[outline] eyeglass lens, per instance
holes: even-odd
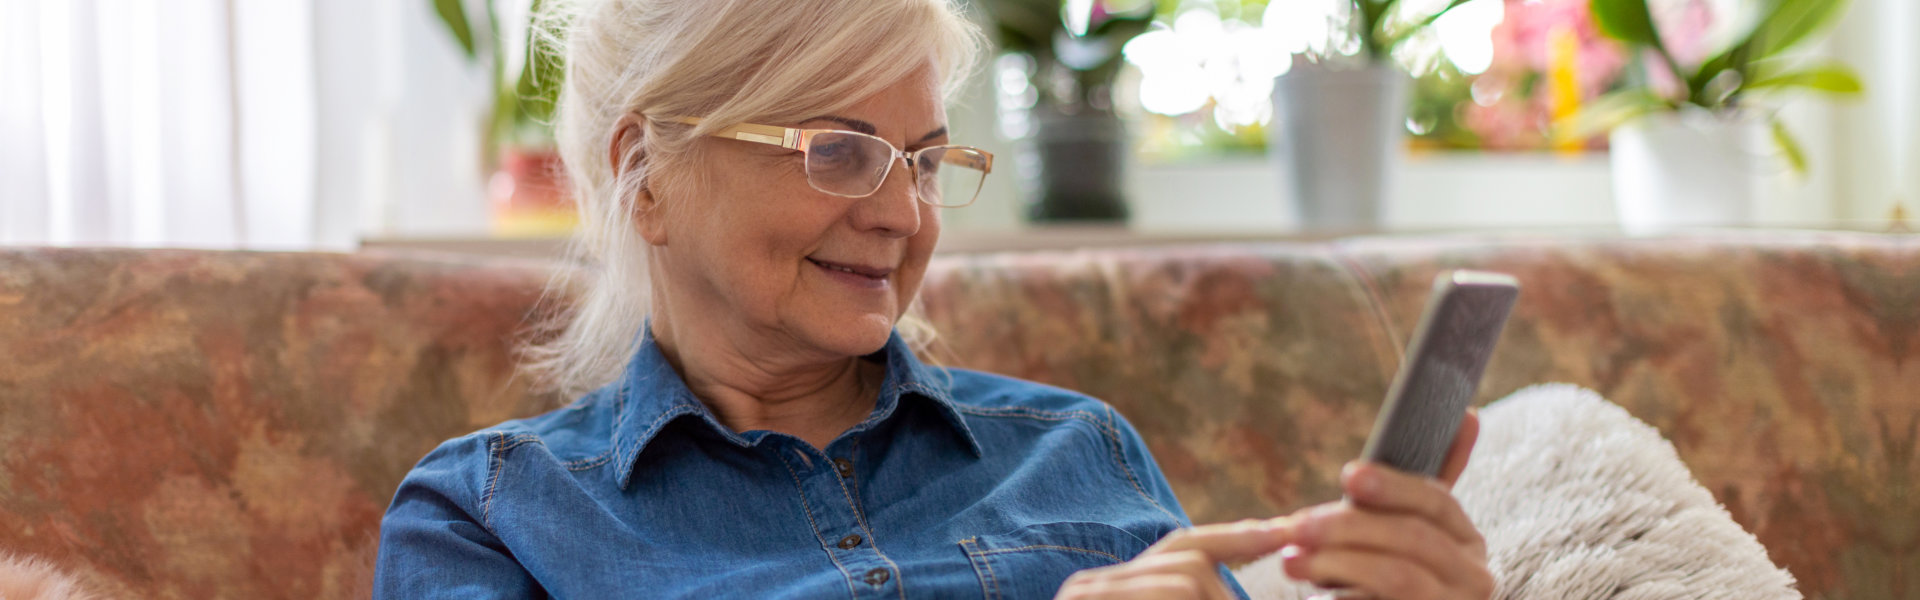
[[[812,136],[806,154],[806,168],[810,184],[823,192],[852,197],[868,196],[880,187],[894,158],[894,148],[882,139],[854,133],[828,132]],[[965,206],[973,202],[983,184],[985,157],[980,152],[963,147],[937,146],[914,153],[918,192],[921,200],[937,206],[954,207]]]

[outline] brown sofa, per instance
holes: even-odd
[[[1916,496],[1916,428],[1920,420],[1920,238],[1864,234],[1740,233],[1651,240],[1449,237],[1352,239],[1316,244],[1238,244],[940,257],[923,293],[923,311],[943,334],[930,359],[1083,389],[1114,404],[1139,427],[1196,522],[1271,515],[1333,497],[1337,466],[1357,453],[1434,273],[1449,266],[1498,269],[1520,276],[1526,290],[1483,387],[1482,402],[1535,382],[1568,381],[1596,389],[1670,437],[1699,478],[1799,581],[1808,598],[1920,599],[1920,496]],[[415,254],[303,254],[65,249],[0,249],[0,551],[45,556],[108,595],[130,598],[364,598],[380,515],[402,475],[436,442],[501,420],[548,410],[559,400],[531,395],[513,374],[510,347],[551,266],[542,263]]]

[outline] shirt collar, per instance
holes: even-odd
[[[748,447],[758,443],[760,435],[750,439],[725,427],[708,408],[697,399],[658,347],[649,326],[642,330],[640,347],[626,366],[621,377],[604,390],[613,393],[615,422],[613,430],[614,458],[619,469],[619,485],[623,490],[629,484],[638,456],[648,443],[669,423],[683,416],[695,416],[721,437],[741,447]],[[897,331],[892,333],[883,348],[867,358],[884,360],[887,367],[880,394],[869,417],[849,430],[853,433],[869,429],[891,416],[904,396],[931,400],[975,457],[981,456],[982,450],[976,438],[955,406],[945,374],[922,364]]]

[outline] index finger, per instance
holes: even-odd
[[[1193,551],[1201,553],[1216,563],[1232,563],[1248,561],[1279,551],[1286,543],[1285,529],[1292,521],[1291,516],[1265,520],[1250,519],[1234,522],[1199,526],[1176,530],[1161,539],[1142,554],[1154,554]]]

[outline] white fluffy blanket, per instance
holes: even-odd
[[[1673,447],[1658,431],[1591,391],[1569,385],[1543,385],[1522,390],[1481,410],[1482,430],[1472,459],[1454,492],[1488,541],[1491,570],[1499,582],[1496,599],[1676,599],[1680,598],[1799,599],[1792,575],[1770,562],[1765,550],[1691,475]],[[1303,598],[1305,587],[1284,577],[1275,556],[1236,569],[1242,584],[1255,599]]]
[[[97,600],[96,596],[82,588],[76,578],[64,573],[52,564],[40,559],[15,555],[0,550],[0,600]]]

